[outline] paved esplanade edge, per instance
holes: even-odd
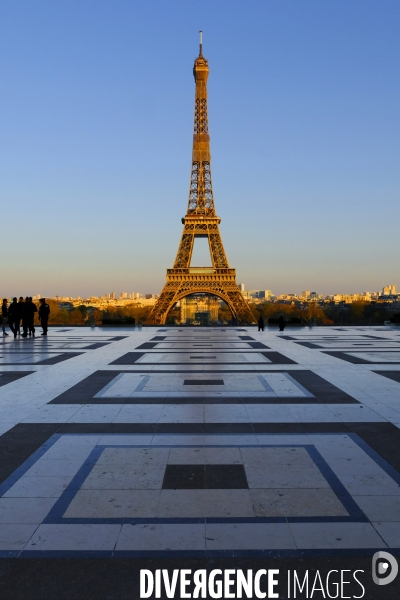
[[[192,293],[207,293],[217,296],[226,302],[238,323],[254,323],[255,319],[236,282],[236,271],[229,266],[219,229],[221,219],[216,215],[212,188],[210,142],[208,126],[207,96],[208,62],[202,55],[202,38],[200,38],[200,53],[194,64],[193,72],[196,85],[193,145],[191,178],[187,214],[182,220],[184,227],[173,269],[167,269],[167,281],[150,316],[155,324],[164,324],[168,313],[175,303]],[[208,238],[212,266],[196,268],[190,266],[195,238]]]
[[[125,330],[51,329],[49,339],[3,340],[0,364],[1,429],[0,544],[2,556],[48,558],[64,556],[217,558],[231,552],[234,557],[332,555],[400,548],[400,405],[400,332],[376,328],[326,328],[289,330],[288,334],[240,328],[176,328]]]

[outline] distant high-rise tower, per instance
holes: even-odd
[[[192,164],[188,206],[186,215],[182,220],[184,227],[173,269],[167,269],[167,281],[149,318],[157,324],[164,324],[169,311],[180,299],[195,293],[206,293],[217,296],[226,302],[237,322],[250,323],[256,321],[236,282],[236,270],[229,267],[219,230],[220,219],[215,211],[211,175],[210,137],[208,131],[207,90],[207,81],[209,72],[208,63],[202,52],[202,32],[200,32],[200,50],[198,58],[195,60],[193,72],[196,85]],[[207,238],[211,257],[212,267],[190,267],[195,238]]]

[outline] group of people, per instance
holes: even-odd
[[[31,296],[26,298],[20,297],[18,302],[15,296],[9,306],[8,299],[3,299],[2,304],[2,326],[3,336],[9,335],[6,331],[6,325],[8,324],[10,329],[14,335],[15,340],[19,334],[22,337],[35,336],[35,330],[34,323],[35,313],[38,313],[38,317],[43,331],[42,335],[47,337],[48,325],[48,319],[50,312],[50,308],[44,297],[40,299],[39,311],[33,302]],[[20,329],[22,323],[23,334]]]
[[[284,331],[285,325],[285,321],[283,313],[281,313],[277,321],[279,326],[279,331]],[[258,331],[264,331],[264,327],[265,325],[264,320],[262,316],[260,316],[258,320]]]

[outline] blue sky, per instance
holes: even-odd
[[[1,295],[37,294],[96,295],[113,291],[160,293],[168,266],[172,267],[182,230],[181,219],[186,210],[190,174],[194,94],[193,61],[198,52],[198,29],[204,30],[204,54],[209,61],[209,109],[214,195],[224,244],[231,266],[237,268],[237,280],[252,288],[295,293],[305,289],[328,293],[376,290],[389,283],[398,284],[400,166],[400,3],[396,0],[201,0],[153,0],[149,2],[129,0],[3,0],[0,6],[0,198],[2,209],[1,255],[2,259]]]

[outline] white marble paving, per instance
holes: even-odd
[[[177,329],[86,330],[69,328],[69,332],[51,331],[48,340],[38,340],[28,348],[21,340],[1,340],[0,374],[29,370],[34,373],[0,387],[0,436],[17,425],[53,424],[115,426],[171,426],[169,433],[65,433],[3,491],[0,500],[0,551],[73,551],[84,552],[220,550],[333,550],[400,547],[400,488],[396,479],[346,433],[275,434],[271,433],[175,433],[172,426],[234,424],[239,428],[259,424],[313,424],[390,424],[400,427],[400,383],[374,373],[372,369],[400,371],[398,330],[367,328],[285,330],[297,340],[286,340],[276,330],[256,331]],[[214,465],[218,466],[243,465],[249,489],[163,489],[165,466]],[[290,375],[299,369],[312,371],[360,403],[313,402],[313,395]],[[85,402],[61,404],[48,403],[98,371],[116,371],[114,379]],[[314,448],[368,522],[310,522],[309,518],[347,517],[350,510],[324,470],[318,466],[305,448]],[[122,519],[202,519],[211,518],[283,518],[287,522],[127,523]],[[87,469],[56,522],[43,522],[82,468]],[[355,365],[324,353],[322,350],[341,350],[372,363]],[[54,365],[41,366],[36,362],[76,349],[83,354]],[[113,361],[130,352],[145,352],[134,365],[110,365]],[[278,352],[299,364],[274,365],[261,352]],[[157,336],[167,337],[147,352],[137,347]],[[253,349],[238,337],[248,335],[269,348]],[[92,343],[109,341],[115,335],[127,336],[98,349],[87,349]],[[321,348],[312,349],[299,345],[296,341],[314,341]],[[223,380],[223,384],[200,385],[196,380]],[[251,403],[235,403],[228,399],[244,397]],[[251,397],[264,398],[268,403],[251,402]],[[97,456],[87,467],[83,466],[90,456]],[[384,339],[371,339],[364,335],[375,335]],[[154,398],[161,402],[154,404],[146,401]],[[211,396],[219,402],[206,403]],[[293,516],[305,522],[289,521]]]
[[[209,436],[209,442],[196,436],[182,435],[181,440],[187,447],[176,446],[176,439],[163,435],[153,436],[151,446],[135,448],[135,444],[148,442],[149,436],[127,434],[123,435],[62,436],[47,451],[0,499],[0,548],[34,550],[108,550],[112,548],[133,551],[158,548],[199,549],[242,549],[373,548],[399,544],[400,502],[397,484],[347,435],[267,435],[257,436],[235,435]],[[371,519],[371,523],[213,523],[157,524],[151,525],[41,523],[71,479],[85,461],[89,450],[100,447],[105,449],[65,511],[64,518],[96,519],[121,518],[172,518],[278,516],[347,516],[347,512],[303,446],[311,444],[319,451],[353,498]],[[251,490],[161,490],[163,471],[166,464],[244,464]],[[381,485],[367,496],[362,473],[366,473]],[[352,473],[357,474],[359,487],[353,490],[345,466],[350,457]],[[77,445],[86,450],[79,459],[75,459]],[[225,447],[208,445],[218,437]],[[386,525],[388,513],[396,527]],[[258,443],[263,446],[248,447],[245,442]],[[65,460],[69,453],[75,458]]]
[[[180,404],[173,403],[167,404],[97,404],[80,405],[76,404],[46,405],[29,413],[28,417],[19,420],[23,423],[181,423],[228,423],[248,422],[255,423],[297,423],[382,422],[387,420],[379,412],[357,404],[353,405],[322,404],[310,405],[292,403],[278,404],[262,404],[258,403],[234,404],[205,404],[200,403]],[[8,418],[11,423],[17,422],[15,413],[11,413]],[[25,411],[19,411],[19,416],[24,416]],[[177,398],[175,393],[172,398]]]

